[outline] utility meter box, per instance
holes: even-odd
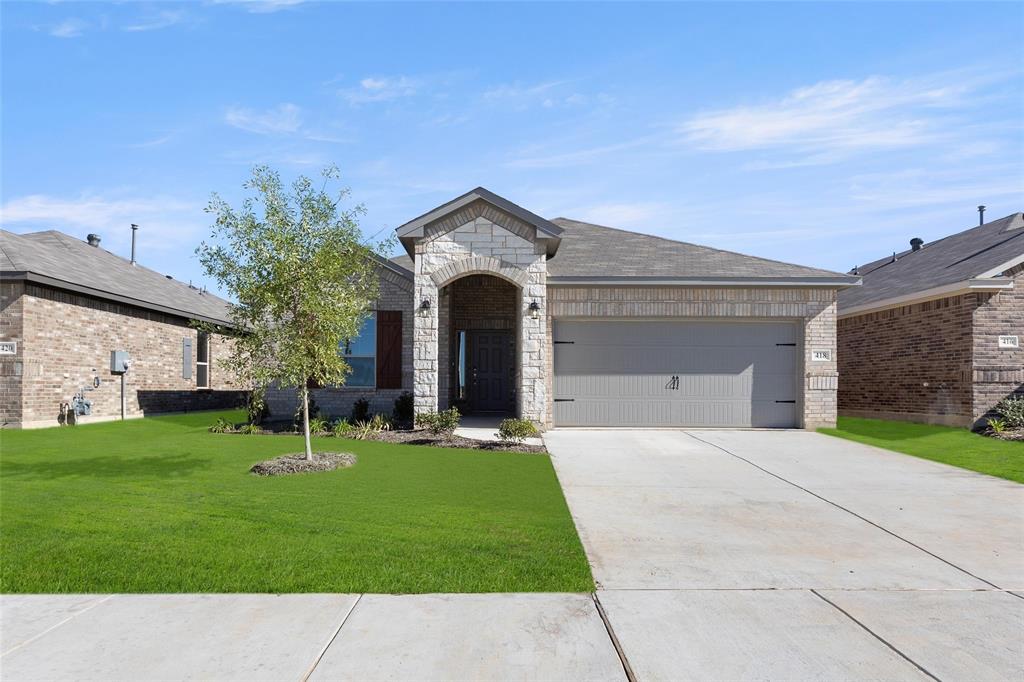
[[[130,359],[127,351],[119,350],[112,350],[110,357],[110,371],[114,374],[124,374],[130,368]]]

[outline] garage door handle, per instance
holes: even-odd
[[[555,397],[554,402],[574,402],[574,399],[556,398]]]
[[[794,400],[775,400],[775,403],[788,404],[794,404],[797,402]]]
[[[794,347],[798,344],[794,343],[776,343],[775,345],[778,347],[782,346],[787,347]]]
[[[553,344],[557,345],[562,344],[574,344],[574,341],[559,341],[555,340],[557,341],[553,341]]]

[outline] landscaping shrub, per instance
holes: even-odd
[[[994,418],[989,418],[987,421],[988,426],[993,433],[997,434],[1001,434],[1005,432],[1006,428],[1006,424],[1005,420]]]
[[[251,423],[240,426],[237,432],[241,434],[251,435],[262,434],[262,429],[260,425],[254,423]]]
[[[268,415],[268,410],[265,399],[265,389],[253,389],[249,394],[246,402],[247,420],[249,424],[261,424]]]
[[[334,437],[343,438],[351,437],[355,427],[345,419],[338,419],[331,425],[331,432]]]
[[[447,439],[451,437],[456,429],[458,428],[461,416],[457,408],[453,407],[440,412],[427,412],[419,414],[416,418],[418,423],[436,436],[442,436]]]
[[[1024,428],[1024,396],[1017,396],[1004,399],[997,404],[995,411],[1000,414],[1008,426],[1015,428]]]
[[[514,418],[509,418],[501,421],[499,425],[498,434],[501,441],[507,443],[521,444],[525,439],[539,436],[539,432],[534,424],[529,420]]]
[[[330,424],[327,419],[318,417],[310,419],[309,424],[310,434],[322,434],[327,432],[330,428]]]
[[[414,397],[411,392],[405,391],[394,401],[394,407],[393,414],[395,422],[402,425],[407,425],[413,423],[414,413]]]
[[[369,404],[368,400],[364,398],[360,398],[354,402],[350,419],[353,424],[355,424],[368,421],[370,416],[369,411]]]
[[[231,433],[235,431],[235,427],[233,423],[223,418],[218,418],[216,422],[207,429],[212,433]]]

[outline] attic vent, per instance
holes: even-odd
[[[915,237],[910,240],[910,244],[912,251],[916,251],[920,250],[924,243],[922,239]]]
[[[98,247],[100,243],[101,239],[100,235],[92,233],[88,234],[86,239],[88,244],[94,247]]]

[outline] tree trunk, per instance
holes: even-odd
[[[313,454],[311,448],[310,430],[309,421],[309,407],[308,394],[309,396],[308,382],[304,382],[303,386],[301,390],[303,414],[304,448],[305,446],[305,460],[313,461]]]

